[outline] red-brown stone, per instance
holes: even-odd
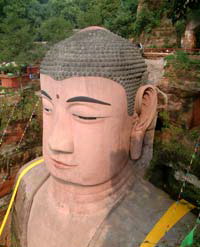
[[[15,176],[13,176],[9,178],[2,183],[4,184],[1,184],[0,189],[0,198],[3,197],[11,192],[12,189],[14,184]]]
[[[192,128],[200,126],[200,97],[199,97],[194,101],[193,106],[192,113],[192,117],[190,125],[190,128]]]

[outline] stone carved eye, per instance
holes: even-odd
[[[81,119],[86,120],[96,120],[97,118],[98,117],[94,117],[82,116],[74,114],[72,115],[75,116]]]
[[[53,110],[47,107],[44,107],[44,111],[47,113],[51,113],[52,111]]]
[[[96,120],[98,118],[94,117],[88,117],[78,116],[79,118],[87,120]]]

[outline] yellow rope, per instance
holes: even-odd
[[[159,220],[155,225],[153,228],[146,237],[142,244],[141,243],[140,247],[154,247],[165,234],[185,215],[194,208],[196,207],[183,199],[179,201],[172,204],[168,210],[165,213]]]
[[[173,203],[167,211],[160,219],[156,224],[140,246],[141,247],[154,247],[165,234],[166,232],[170,230],[172,226],[176,224],[181,218],[194,208],[196,207],[185,200],[181,200],[181,201]],[[8,218],[10,212],[19,186],[21,180],[24,175],[30,170],[45,161],[44,160],[43,158],[32,163],[23,170],[20,174],[17,180],[11,199],[7,210],[0,228],[0,236],[1,236]]]
[[[42,159],[40,159],[32,163],[23,170],[20,174],[17,180],[12,196],[7,210],[2,223],[0,229],[0,236],[1,236],[3,231],[8,218],[10,212],[16,195],[20,182],[23,176],[31,169],[36,166],[40,164],[44,161],[43,157]]]

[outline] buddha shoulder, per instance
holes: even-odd
[[[117,244],[121,243],[121,246],[130,246],[130,244],[139,246],[144,241],[146,237],[160,220],[176,203],[164,192],[157,188],[153,185],[140,177],[136,177],[135,183],[121,202],[113,208],[109,216],[102,225],[98,235],[98,239],[94,239],[101,246],[120,246]],[[166,224],[166,230],[163,238],[159,242],[159,246],[174,246],[181,241],[188,232],[188,229],[192,229],[195,222],[195,216],[189,212],[182,216],[176,223],[172,224],[172,228],[168,231]],[[170,224],[173,220],[175,214],[179,214],[178,209],[172,209],[172,215],[167,218]]]
[[[49,176],[49,174],[47,170],[43,160],[41,156],[29,162],[25,165],[19,170],[18,175],[16,179],[16,184],[18,180],[21,175],[21,178],[17,192],[17,196],[16,194],[14,209],[18,216],[23,218],[25,216],[23,216],[27,210],[35,194],[40,187]]]

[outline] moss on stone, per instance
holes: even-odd
[[[152,161],[149,169],[147,173],[147,176],[152,183],[161,188],[167,192],[176,200],[182,186],[184,187],[182,197],[198,206],[200,199],[200,189],[187,181],[184,186],[183,181],[180,181],[175,178],[175,173],[178,171],[184,172],[185,174],[189,173],[195,175],[197,179],[200,179],[200,157],[198,151],[194,157],[195,142],[196,143],[200,131],[196,129],[197,130],[188,130],[174,126],[170,125],[169,128],[164,129],[156,133],[154,147],[154,153]]]

